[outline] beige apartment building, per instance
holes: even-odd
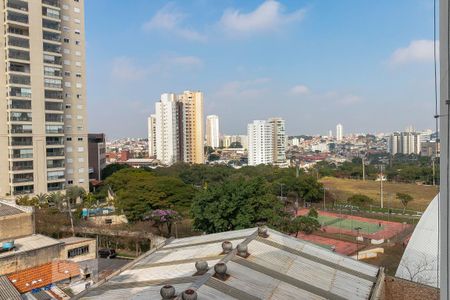
[[[44,193],[61,190],[70,185],[79,185],[88,190],[88,163],[85,58],[84,0],[1,0],[3,10],[1,24],[3,36],[2,50],[5,59],[0,61],[0,92],[7,98],[0,106],[0,196],[14,196],[26,193]]]
[[[186,91],[181,94],[167,93],[162,94],[160,100],[155,103],[155,114],[150,116],[148,120],[149,156],[155,156],[164,165],[171,165],[180,161],[193,164],[200,164],[204,163],[204,131],[203,108],[203,94],[199,92]]]
[[[184,136],[184,161],[188,163],[197,164],[204,164],[204,132],[203,109],[203,93],[198,91],[197,92],[185,91],[179,95],[179,100],[183,105],[183,123],[185,129]]]

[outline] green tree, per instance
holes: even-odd
[[[104,180],[115,173],[123,169],[130,168],[127,164],[123,164],[113,163],[115,164],[111,164],[107,165],[103,170],[102,168],[101,174],[102,180]]]
[[[243,145],[239,142],[232,142],[229,147],[230,148],[243,148]]]
[[[32,199],[29,195],[22,195],[17,197],[16,197],[15,201],[17,205],[26,206],[33,206],[37,207],[39,204],[37,199],[33,197]]]
[[[307,215],[309,217],[311,217],[317,219],[319,215],[317,211],[314,207],[311,207]]]
[[[215,161],[220,160],[220,155],[212,153],[211,153],[208,158],[208,161]]]
[[[401,201],[402,205],[404,206],[403,213],[405,213],[408,203],[414,200],[412,196],[406,193],[396,193],[396,198]]]
[[[49,194],[47,199],[49,206],[54,207],[55,207],[60,211],[61,211],[65,200],[65,196],[60,192],[59,191],[57,192],[53,192]]]
[[[48,205],[48,195],[43,193],[36,194],[33,198],[38,204],[40,207]]]
[[[146,170],[129,168],[117,172],[108,178],[105,182],[116,194],[116,198],[114,204],[118,211],[122,211],[130,222],[134,222],[140,220],[151,211],[157,209],[174,209],[180,212],[187,212],[195,193],[195,189],[191,186],[185,184],[179,178],[166,176],[158,176]]]
[[[347,202],[353,205],[360,206],[365,206],[371,203],[373,200],[369,197],[365,195],[361,194],[357,194],[350,196],[347,200]]]
[[[193,202],[191,209],[191,213],[194,220],[194,228],[208,233],[219,232],[252,227],[259,222],[266,222],[270,225],[277,224],[280,220],[282,212],[282,204],[270,191],[270,187],[264,179],[260,177],[251,179],[247,179],[241,177],[228,180],[220,185],[214,185],[209,188],[198,193]]]
[[[295,233],[297,238],[298,236],[298,232],[302,232],[306,234],[310,234],[319,229],[320,229],[321,225],[317,219],[311,216],[298,216],[291,221],[290,232],[291,233]]]

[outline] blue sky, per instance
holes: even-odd
[[[316,1],[282,0],[278,1],[248,0],[185,0],[181,1],[139,0],[116,1],[106,0],[94,0],[85,2],[86,20],[89,126],[91,132],[105,132],[108,137],[146,137],[147,119],[161,93],[188,90],[202,90],[205,94],[205,114],[217,114],[220,118],[221,133],[230,134],[246,133],[246,124],[254,120],[277,116],[286,118],[288,134],[325,134],[341,122],[346,132],[386,132],[403,129],[410,124],[419,129],[433,128],[433,0],[362,0]]]

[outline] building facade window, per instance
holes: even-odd
[[[89,253],[89,246],[84,246],[76,248],[69,250],[68,251],[68,258],[72,258],[78,256],[84,255]]]

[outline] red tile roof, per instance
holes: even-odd
[[[32,290],[32,289],[41,288],[53,283],[59,282],[80,275],[80,269],[78,264],[73,262],[67,261],[59,260],[36,267],[23,270],[7,276],[8,278],[20,293],[25,293]]]

